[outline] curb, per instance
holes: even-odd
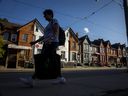
[[[120,68],[112,67],[75,67],[73,68],[61,68],[62,71],[76,71],[89,70],[126,70],[127,72],[128,69],[125,67]],[[12,68],[0,68],[0,72],[34,72],[34,67],[33,69],[29,68],[16,68],[18,69]]]

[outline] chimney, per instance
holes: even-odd
[[[78,32],[76,32],[76,35],[78,39]]]

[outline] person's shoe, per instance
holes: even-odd
[[[54,81],[53,80],[52,84],[65,84],[66,83],[66,79],[63,77],[59,77]]]
[[[26,85],[30,86],[28,87],[33,87],[33,79],[31,78],[19,78],[20,81]]]

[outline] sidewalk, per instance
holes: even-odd
[[[71,71],[84,70],[112,70],[110,69],[119,70],[123,70],[121,69],[127,70],[127,68],[125,67],[118,68],[114,67],[105,67],[107,66],[103,67],[91,67],[85,66],[87,67],[76,66],[78,67],[70,68],[61,68],[62,71]],[[18,69],[14,68],[5,68],[2,66],[0,66],[0,72],[34,72],[34,68],[16,68]]]

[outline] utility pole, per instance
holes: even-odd
[[[124,5],[124,13],[125,17],[126,29],[127,42],[128,45],[128,0],[124,0],[123,7]]]
[[[127,42],[127,46],[128,44],[128,0],[123,0],[124,12],[125,17],[126,29]],[[128,47],[126,50],[126,57],[127,67],[128,69]],[[127,71],[128,71],[128,70],[127,69]]]

